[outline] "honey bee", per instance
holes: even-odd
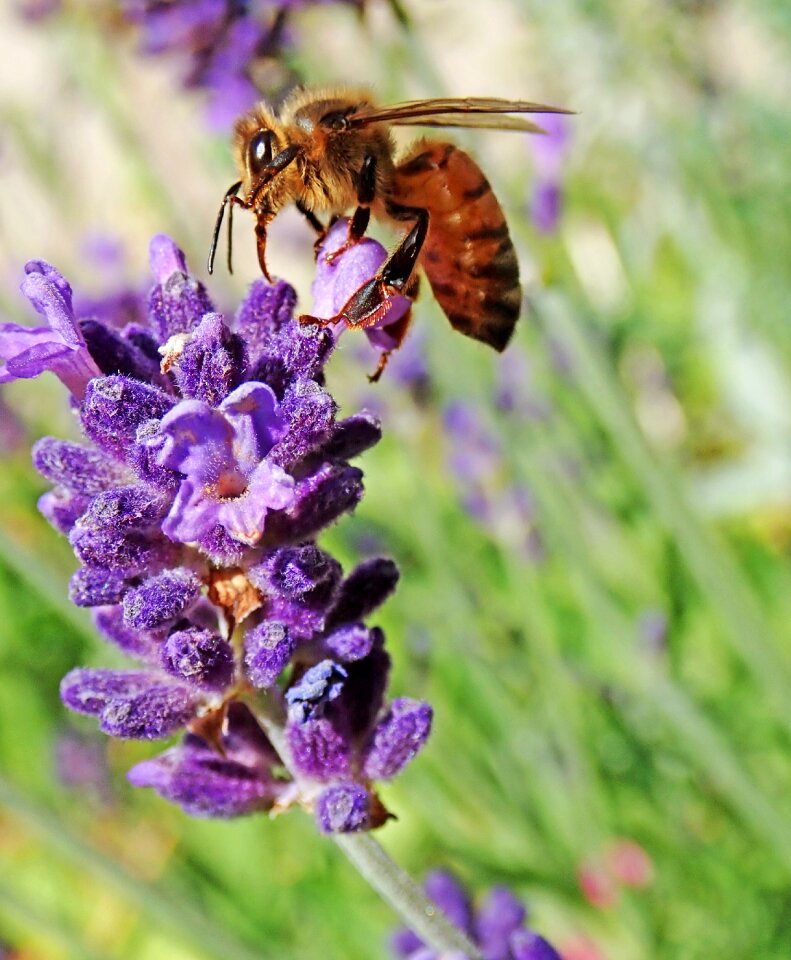
[[[502,351],[509,342],[520,312],[521,294],[517,259],[504,215],[487,179],[469,155],[450,142],[423,138],[397,160],[391,126],[481,128],[544,133],[533,121],[509,114],[571,113],[564,109],[531,102],[484,98],[419,99],[380,108],[366,89],[296,89],[276,112],[262,102],[235,123],[234,151],[240,179],[226,191],[216,222],[207,268],[212,271],[224,210],[229,206],[228,265],[231,270],[231,215],[235,204],[255,214],[258,259],[263,274],[269,279],[265,257],[268,224],[285,205],[294,203],[321,238],[326,231],[318,213],[337,218],[354,206],[346,241],[333,258],[363,237],[371,217],[412,226],[373,278],[353,293],[336,317],[325,320],[304,316],[300,321],[326,324],[344,320],[349,327],[369,328],[383,319],[391,296],[412,291],[416,266],[422,266],[435,296],[454,329]],[[407,321],[397,332],[398,346],[406,333]],[[375,379],[381,372],[388,356],[383,355]]]

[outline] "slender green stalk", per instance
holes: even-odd
[[[469,940],[425,895],[420,887],[396,863],[376,839],[369,833],[335,835],[334,840],[360,874],[423,941],[434,950],[441,954],[461,952],[470,960],[483,960],[479,951]],[[294,768],[278,707],[271,699],[260,697],[248,700],[248,704],[295,781],[299,786],[301,778]]]
[[[459,951],[472,960],[480,960],[481,955],[464,934],[448,920],[444,913],[427,900],[422,891],[397,864],[370,833],[336,835],[335,839],[337,844],[367,882],[396,910],[411,929],[419,935],[424,942],[440,953]]]

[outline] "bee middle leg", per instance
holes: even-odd
[[[358,175],[357,190],[357,206],[350,222],[347,239],[341,247],[326,256],[326,261],[330,263],[358,242],[365,235],[370,219],[370,207],[376,196],[376,157],[372,154],[367,154]]]
[[[316,238],[314,242],[314,257],[318,257],[320,248],[324,241],[328,231],[333,221],[326,227],[319,218],[299,200],[296,204],[298,210],[304,216],[308,223],[314,230],[316,234]]]

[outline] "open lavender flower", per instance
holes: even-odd
[[[10,323],[0,324],[0,359],[6,361],[0,371],[0,383],[36,377],[46,371],[54,372],[75,396],[81,396],[89,380],[100,372],[90,353],[74,312],[71,287],[52,267],[40,261],[30,261],[26,267],[26,277],[22,285],[22,291],[36,310],[47,322],[47,326],[33,328]]]
[[[153,788],[194,815],[227,817],[299,803],[314,810],[324,832],[369,829],[387,819],[372,783],[394,777],[424,745],[432,723],[429,705],[406,698],[386,701],[389,661],[382,632],[363,623],[396,586],[398,570],[389,559],[367,560],[344,577],[340,564],[314,542],[321,531],[355,506],[362,495],[362,472],[347,461],[380,440],[380,423],[366,411],[340,420],[335,402],[323,386],[323,367],[335,343],[332,333],[294,321],[295,293],[285,282],[255,281],[231,324],[217,313],[204,287],[188,274],[183,255],[166,236],[152,240],[151,259],[155,279],[144,322],[112,324],[98,318],[75,319],[68,283],[49,265],[31,264],[23,290],[50,322],[49,347],[40,354],[69,387],[86,443],[44,437],[33,447],[34,466],[55,486],[40,502],[41,511],[70,541],[82,565],[71,578],[71,600],[92,610],[99,632],[138,663],[133,669],[76,668],[62,680],[61,696],[68,708],[97,718],[100,728],[111,736],[152,740],[186,732],[181,742],[130,771],[132,783]],[[21,333],[8,325],[0,333],[0,349],[19,350]]]
[[[561,960],[560,955],[545,939],[525,926],[527,912],[519,900],[505,887],[494,887],[478,908],[474,909],[465,890],[453,875],[445,871],[435,871],[427,876],[424,886],[427,895],[457,927],[464,931],[479,948],[484,960]],[[442,960],[436,953],[424,945],[412,930],[402,929],[393,934],[391,944],[394,954],[402,960]],[[463,955],[454,955],[452,960],[464,960]]]

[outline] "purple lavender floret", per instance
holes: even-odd
[[[99,367],[91,355],[74,313],[71,287],[55,269],[41,261],[30,261],[25,268],[26,276],[20,289],[36,310],[48,322],[46,327],[25,327],[11,323],[0,324],[0,360],[6,361],[0,371],[0,383],[21,379],[35,378],[45,371],[51,371],[62,381],[76,399],[82,398],[89,380],[100,373]]]
[[[480,906],[474,911],[463,885],[448,871],[435,871],[427,876],[424,886],[427,896],[445,913],[452,923],[465,932],[479,948],[484,960],[561,960],[560,954],[542,937],[525,926],[527,912],[519,900],[506,887],[494,887]],[[393,953],[402,960],[440,960],[437,954],[423,944],[419,937],[411,930],[402,929],[394,932],[390,943]]]
[[[375,792],[374,781],[392,779],[423,747],[432,724],[429,705],[406,698],[386,701],[390,663],[382,631],[363,622],[394,590],[399,572],[391,560],[368,559],[345,576],[340,563],[314,542],[321,531],[355,506],[362,495],[362,472],[347,460],[379,441],[381,425],[364,411],[342,420],[324,384],[324,367],[336,340],[330,331],[301,326],[294,318],[295,294],[285,283],[255,282],[233,321],[219,315],[202,285],[189,274],[182,251],[161,235],[150,244],[154,285],[144,317],[74,319],[70,287],[54,268],[38,262],[28,267],[28,292],[63,340],[47,356],[64,355],[83,377],[67,378],[86,443],[43,437],[33,448],[34,465],[55,487],[40,500],[43,514],[68,538],[81,565],[70,580],[72,602],[91,609],[99,633],[138,665],[133,669],[74,669],[63,680],[60,693],[67,708],[96,718],[102,730],[115,737],[148,740],[184,735],[180,743],[130,771],[132,783],[149,786],[193,815],[228,817],[298,803],[314,812],[321,831],[350,831],[377,827],[389,816]],[[279,757],[249,707],[257,707],[263,717],[280,716],[288,757]],[[12,350],[20,341],[16,329],[6,333]],[[378,248],[369,268],[375,270],[383,251]],[[348,283],[360,282],[359,263]]]

